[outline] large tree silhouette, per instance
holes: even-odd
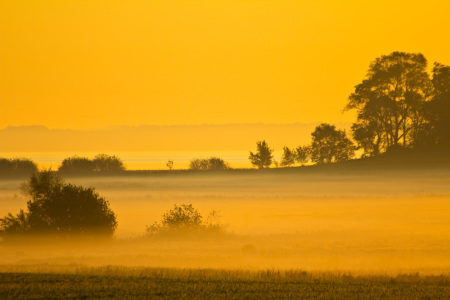
[[[431,81],[426,71],[427,61],[422,54],[399,52],[394,52],[388,55],[381,56],[371,63],[369,70],[365,79],[355,87],[355,91],[349,97],[346,110],[356,109],[357,113],[357,122],[352,126],[353,136],[359,147],[363,149],[365,156],[377,155],[391,147],[400,145],[405,146],[413,145],[417,140],[424,125],[427,121],[424,112],[424,105],[431,93]]]

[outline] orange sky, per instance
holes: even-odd
[[[50,128],[100,128],[112,125],[168,125],[240,123],[353,122],[352,113],[341,113],[352,88],[363,79],[370,62],[378,56],[397,51],[423,52],[431,64],[435,61],[450,65],[449,17],[450,1],[330,1],[324,0],[310,1],[123,1],[111,0],[39,1],[1,0],[0,5],[0,126],[44,125]]]

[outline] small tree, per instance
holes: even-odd
[[[169,169],[170,170],[174,169],[173,168],[174,162],[171,160],[169,160],[166,164],[166,165]]]
[[[252,165],[256,166],[261,169],[265,167],[269,167],[272,163],[273,155],[272,156],[273,150],[274,149],[270,149],[267,143],[263,140],[264,141],[259,141],[255,144],[257,144],[257,149],[256,153],[250,152],[249,159]]]
[[[315,128],[314,132],[312,133],[311,156],[312,161],[320,164],[344,161],[353,157],[355,148],[352,142],[348,139],[344,130],[336,130],[336,126],[323,123]]]
[[[28,183],[23,186],[23,191],[32,198],[27,202],[28,212],[22,210],[15,216],[10,213],[4,218],[0,220],[0,233],[8,237],[20,234],[48,234],[56,236],[71,234],[79,234],[87,236],[92,235],[102,235],[111,236],[114,232],[117,226],[116,217],[114,213],[109,207],[109,202],[102,197],[92,188],[85,188],[66,183],[52,171],[48,170],[32,175]]]
[[[311,150],[309,146],[300,146],[295,149],[295,160],[303,166],[304,165],[310,160],[310,154]]]
[[[282,158],[281,163],[282,166],[286,166],[288,167],[293,165],[294,163],[295,165],[295,152],[288,148],[289,147],[284,147],[283,150],[283,154]]]

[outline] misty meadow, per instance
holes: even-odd
[[[450,2],[441,0],[317,1],[221,1],[199,0],[141,1],[2,0],[0,10],[0,299],[450,299],[450,44],[448,38]]]

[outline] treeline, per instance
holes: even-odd
[[[14,158],[10,159],[4,158],[0,158],[0,176],[5,177],[5,176],[18,177],[29,176],[29,175],[37,172],[38,170],[37,164],[30,160],[25,158]]]
[[[114,174],[120,174],[126,170],[124,165],[121,159],[113,155],[99,154],[92,159],[75,156],[64,159],[56,171],[62,175],[93,175],[97,174],[101,175]],[[23,158],[14,158],[12,159],[0,158],[0,177],[27,177],[38,172],[38,167],[36,163],[29,159]]]
[[[363,157],[371,157],[380,155],[386,152],[398,152],[404,149],[418,149],[423,150],[438,149],[450,151],[450,67],[436,62],[430,75],[427,71],[427,61],[423,54],[417,53],[394,52],[388,55],[381,56],[371,63],[365,79],[355,87],[354,91],[349,97],[344,111],[355,110],[357,115],[356,119],[351,128],[352,142],[344,130],[338,130],[334,125],[326,124],[319,125],[311,134],[312,138],[311,144],[291,149],[287,147],[283,148],[282,166],[292,166],[297,162],[303,165],[308,162],[319,164],[344,161],[353,158],[356,150],[360,150]],[[277,165],[273,158],[272,151],[265,141],[259,141],[256,153],[250,152],[249,160],[252,164],[260,168],[268,167],[273,163]]]
[[[312,140],[310,145],[299,146],[294,149],[287,147],[283,147],[283,153],[280,164],[274,160],[273,151],[269,146],[266,141],[258,141],[256,153],[250,152],[249,159],[252,165],[259,168],[269,167],[273,164],[277,166],[289,167],[297,163],[304,165],[309,162],[319,164],[339,162],[349,160],[355,156],[356,147],[347,136],[345,130],[339,130],[333,125],[322,123],[311,133]]]

